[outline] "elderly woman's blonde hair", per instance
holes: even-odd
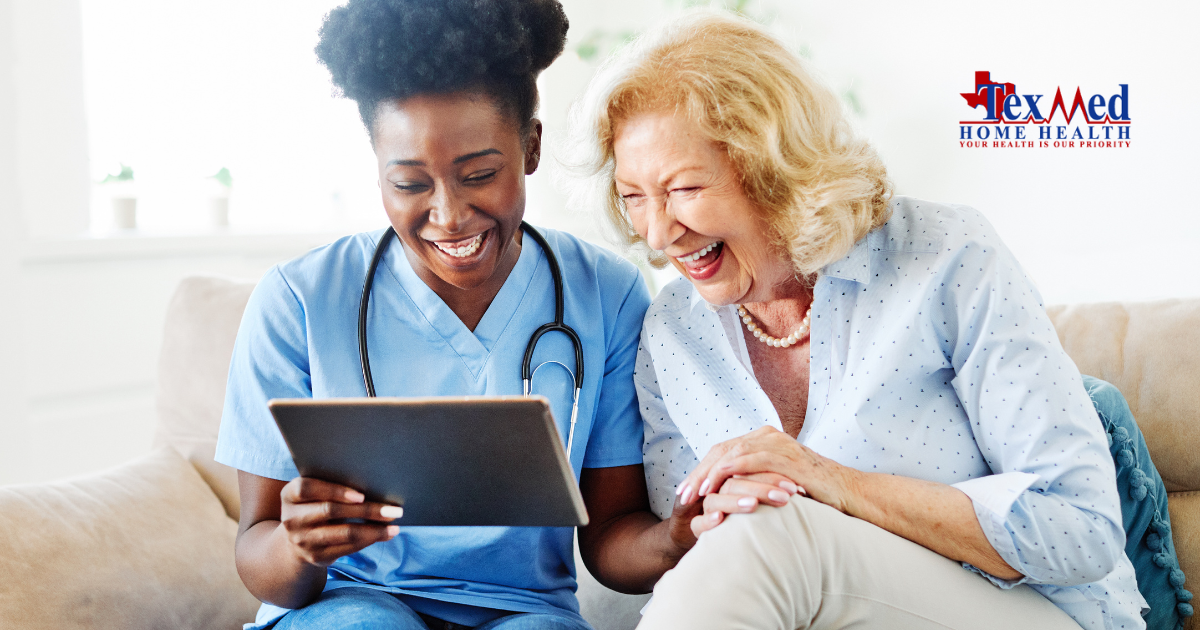
[[[726,151],[740,178],[744,191],[773,227],[778,245],[789,253],[798,276],[807,277],[849,252],[855,242],[888,219],[891,188],[882,161],[866,141],[857,137],[844,115],[840,100],[812,76],[802,61],[756,24],[721,12],[703,11],[683,16],[646,35],[618,53],[603,66],[572,113],[572,154],[566,157],[567,166],[583,175],[572,191],[572,207],[587,207],[601,201],[616,239],[643,255],[658,268],[666,264],[666,257],[649,249],[633,228],[614,183],[614,136],[620,123],[642,112],[671,111],[683,115]]]

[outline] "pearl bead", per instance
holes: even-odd
[[[809,308],[797,329],[784,338],[776,338],[769,335],[758,326],[744,306],[738,304],[737,312],[746,328],[755,338],[772,347],[787,348],[800,342],[808,334],[811,312],[811,303]]]

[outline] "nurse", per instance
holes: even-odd
[[[555,318],[554,290],[546,253],[522,228],[526,177],[538,168],[541,138],[535,79],[563,50],[568,22],[557,0],[354,0],[328,14],[316,51],[342,93],[356,101],[377,157],[383,206],[395,234],[374,275],[367,327],[374,386],[379,396],[512,395],[522,393],[520,368],[526,344],[536,327]],[[247,307],[235,345],[216,459],[238,469],[242,504],[236,555],[238,571],[250,591],[264,603],[253,628],[589,628],[577,610],[572,528],[404,527],[399,508],[365,501],[354,489],[299,475],[266,407],[272,397],[364,397],[356,334],[359,297],[374,250],[384,230],[344,238],[270,270],[258,285]],[[579,333],[586,367],[571,458],[592,523],[579,531],[581,551],[602,581],[625,590],[648,590],[649,584],[629,583],[626,576],[659,575],[679,557],[645,550],[677,549],[672,541],[686,539],[690,514],[660,523],[649,510],[641,464],[642,429],[632,377],[641,323],[650,299],[636,268],[621,259],[562,232],[541,231],[562,266],[566,323]],[[549,397],[565,443],[574,387],[571,375],[552,360],[574,367],[574,347],[564,335],[552,332],[536,346],[533,392]],[[295,163],[296,177],[280,186],[305,186],[305,163]]]

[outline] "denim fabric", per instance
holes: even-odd
[[[328,590],[316,601],[305,607],[291,611],[273,626],[274,630],[336,629],[341,630],[464,630],[469,627],[421,616],[395,596],[376,589],[351,587]],[[593,630],[586,623],[556,615],[532,613],[518,613],[497,619],[478,627],[474,630]]]
[[[1138,587],[1151,609],[1142,616],[1149,630],[1180,630],[1193,612],[1192,593],[1184,587],[1186,578],[1178,563],[1171,531],[1167,491],[1151,459],[1143,436],[1123,396],[1116,387],[1102,380],[1084,375],[1083,382],[1108,435],[1110,450],[1115,462],[1126,538],[1125,552],[1135,568]]]

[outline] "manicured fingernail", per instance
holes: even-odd
[[[693,497],[691,485],[686,483],[683,487],[682,492],[680,499],[681,504],[686,505],[690,503]]]
[[[801,486],[797,486],[797,494],[805,496],[807,496],[806,490],[802,487]]]
[[[701,485],[699,489],[699,496],[705,496],[710,488],[712,482],[708,479],[705,479]]]
[[[710,519],[711,520],[715,522],[720,520],[722,512],[715,512],[711,514]]]
[[[754,497],[744,497],[737,500],[737,505],[741,507],[752,507],[756,505],[757,501]]]
[[[781,503],[784,503],[788,501],[788,494],[780,490],[770,490],[767,495],[770,500]]]
[[[789,480],[782,480],[778,484],[782,489],[790,494],[796,494],[799,487],[794,483]]]
[[[347,490],[344,496],[346,500],[350,502],[357,503],[363,502],[365,500],[365,496],[361,493],[353,490]]]
[[[392,525],[387,527],[387,534],[390,538],[396,536],[399,532],[399,526]]]
[[[685,488],[687,488],[687,484],[682,484],[684,485],[677,486],[675,492],[676,496],[681,496],[681,495]]]
[[[403,507],[387,505],[380,508],[380,515],[385,518],[397,519],[402,517],[404,512]]]

